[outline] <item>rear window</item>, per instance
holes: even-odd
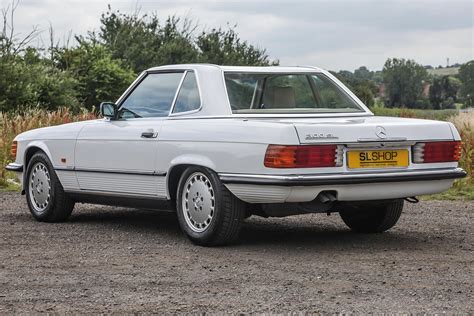
[[[299,113],[321,113],[360,112],[364,111],[359,105],[328,77],[319,73],[298,73],[294,74],[290,73],[279,74],[273,73],[240,73],[230,72],[225,74],[225,81],[229,100],[234,114],[255,114],[260,113],[271,114],[286,113],[290,114]]]

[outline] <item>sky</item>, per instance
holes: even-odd
[[[265,0],[241,1],[195,0],[154,1],[134,0],[130,1],[112,0],[20,0],[15,16],[15,30],[19,37],[30,31],[33,26],[39,26],[43,43],[48,41],[48,26],[53,25],[56,39],[65,39],[69,33],[82,34],[98,28],[100,15],[107,10],[107,4],[123,12],[135,12],[138,8],[142,14],[155,12],[163,21],[169,15],[185,16],[193,19],[204,29],[234,25],[241,38],[260,48],[265,48],[271,59],[278,59],[281,65],[313,65],[332,70],[353,70],[363,65],[372,70],[381,70],[386,58],[410,58],[424,65],[445,66],[449,57],[450,63],[462,63],[474,59],[474,35],[473,31],[474,9],[473,0],[304,0]],[[1,0],[1,8],[7,8],[11,0]]]

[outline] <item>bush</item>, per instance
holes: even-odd
[[[78,107],[79,103],[77,99],[78,94],[76,90],[78,86],[77,80],[73,77],[71,73],[58,69],[49,63],[42,61],[33,62],[25,57],[6,57],[4,56],[0,58],[0,91],[0,111],[10,111],[21,110],[27,107],[33,106],[51,110],[67,104],[71,107]]]
[[[59,66],[73,75],[80,82],[77,86],[78,95],[82,104],[89,109],[100,104],[100,102],[109,101],[114,102],[132,82],[136,76],[133,71],[119,60],[113,59],[112,55],[104,45],[89,43],[80,41],[79,47],[63,50],[58,57]],[[69,103],[63,103],[62,105]]]

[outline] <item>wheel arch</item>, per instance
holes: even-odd
[[[177,190],[179,181],[184,171],[189,167],[193,166],[206,168],[216,172],[216,166],[213,161],[209,158],[204,156],[198,155],[184,155],[176,158],[171,161],[170,167],[167,173],[166,179],[167,195],[168,199],[174,201],[176,197]]]
[[[35,153],[40,152],[40,151],[45,153],[51,161],[52,161],[50,152],[46,145],[42,142],[37,141],[33,141],[28,144],[24,151],[23,157],[24,173],[23,171],[22,193],[24,193],[27,173],[27,170],[29,162]]]

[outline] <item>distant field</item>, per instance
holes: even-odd
[[[427,69],[428,73],[432,75],[439,76],[453,75],[457,75],[459,72],[460,67],[453,67],[451,68],[447,68],[431,69]]]
[[[412,118],[419,118],[426,119],[441,120],[445,121],[459,113],[459,111],[454,109],[440,110],[428,110],[418,109],[396,108],[392,108],[376,107],[371,109],[375,115],[384,116],[390,116]]]

